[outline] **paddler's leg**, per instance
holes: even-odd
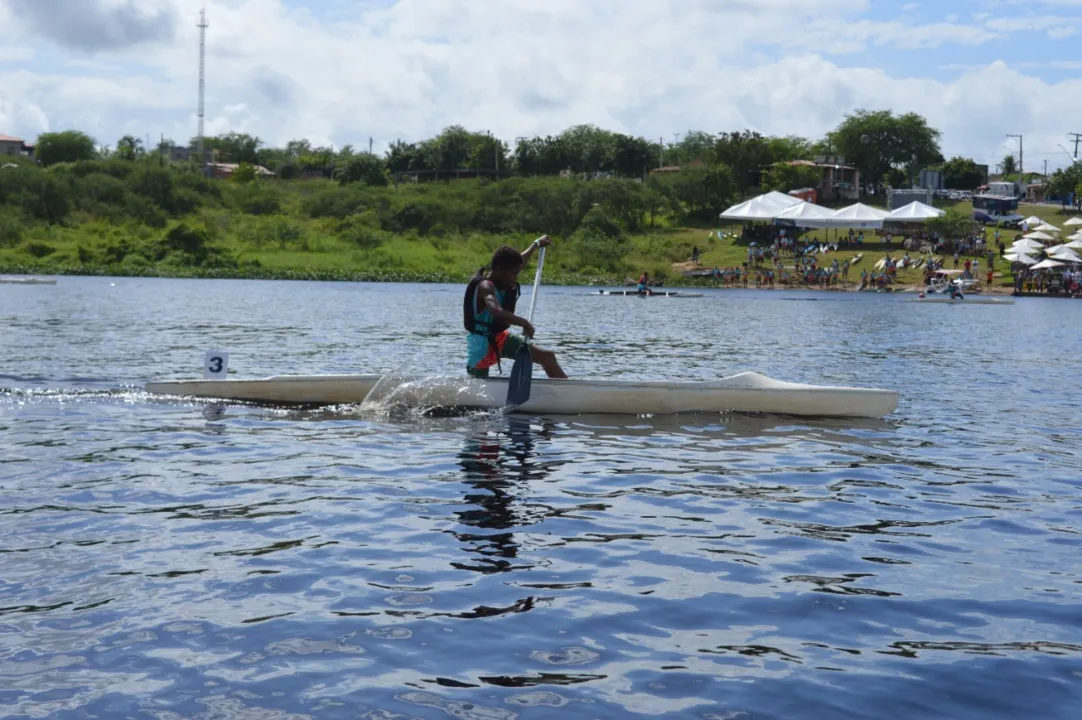
[[[549,378],[558,379],[567,379],[567,375],[560,366],[553,351],[547,350],[531,344],[530,349],[532,360],[544,369]]]
[[[549,378],[566,379],[567,375],[558,363],[554,352],[530,344],[530,350],[531,358],[535,364],[540,365],[545,371]],[[506,359],[513,359],[523,344],[523,335],[508,333],[500,346],[500,356]]]

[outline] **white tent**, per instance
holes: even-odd
[[[1067,220],[1064,224],[1066,226],[1077,226],[1082,225],[1082,217],[1076,216]]]
[[[1052,260],[1045,260],[1043,261],[1031,266],[1031,269],[1049,269],[1057,267],[1061,267],[1063,263]]]
[[[827,218],[806,221],[806,227],[825,228],[877,229],[882,227],[884,220],[888,215],[886,211],[864,205],[860,203],[840,209]]]
[[[1055,226],[1051,225],[1047,223],[1043,223],[1035,228],[1036,231],[1048,233],[1060,233],[1061,229]]]
[[[729,208],[720,215],[721,220],[740,221],[772,221],[783,209],[805,202],[798,198],[774,191],[758,196]]]
[[[1026,265],[1032,265],[1036,263],[1036,260],[1021,252],[1015,253],[1006,253],[1003,257],[1010,262],[1015,263],[1020,263]]]
[[[893,221],[902,222],[923,222],[944,215],[943,211],[915,200],[914,202],[896,209],[888,214],[885,220],[889,222]]]
[[[1079,231],[1069,236],[1068,240],[1082,240],[1082,231]]]
[[[1050,257],[1061,261],[1075,263],[1082,263],[1082,258],[1077,255],[1074,250],[1066,246],[1061,245],[1047,249],[1046,252]]]
[[[1077,250],[1082,250],[1082,238],[1078,238],[1062,246],[1069,248]]]
[[[807,202],[801,202],[784,210],[777,215],[775,219],[791,221],[797,227],[811,227],[805,224],[808,221],[821,220],[832,217],[834,211],[816,204]]]
[[[1056,238],[1045,233],[1037,231],[1038,232],[1031,232],[1023,236],[1024,239],[1032,240],[1049,241],[1055,240]]]
[[[1038,216],[1034,215],[1026,218],[1020,222],[1024,223],[1028,227],[1036,227],[1044,222],[1044,220]]]

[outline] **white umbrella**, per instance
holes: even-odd
[[[1032,265],[1038,261],[1022,253],[1006,253],[1003,257],[1010,262],[1015,263],[1020,263],[1026,265]]]
[[[1035,232],[1031,232],[1023,236],[1024,239],[1034,240],[1049,241],[1057,239],[1043,232],[1037,231]]]
[[[1014,242],[1010,247],[1012,251],[1023,250],[1029,251],[1032,250],[1040,250],[1044,248],[1044,245],[1033,240],[1029,239],[1022,239]]]
[[[1082,250],[1082,238],[1078,238],[1062,246],[1063,247],[1069,248],[1077,250]]]
[[[1064,223],[1065,226],[1077,226],[1082,225],[1082,217],[1076,216],[1071,218]]]
[[[1049,249],[1046,251],[1049,256],[1058,260],[1066,262],[1078,263],[1082,263],[1082,257],[1079,257],[1072,249],[1065,246],[1058,246]]]
[[[1036,226],[1041,224],[1045,221],[1038,216],[1034,215],[1024,219],[1022,222],[1029,226]]]
[[[1032,266],[1031,265],[1031,269],[1049,269],[1057,267],[1061,267],[1063,263],[1052,260],[1045,260]]]
[[[1043,223],[1034,229],[1039,232],[1052,233],[1057,233],[1061,232],[1061,229],[1055,226],[1051,225],[1047,223]]]
[[[1082,239],[1082,231],[1079,231],[1068,237],[1069,240],[1078,240]]]

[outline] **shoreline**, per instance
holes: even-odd
[[[466,284],[470,278],[450,273],[428,273],[381,271],[363,272],[351,271],[301,270],[239,272],[235,269],[156,268],[125,268],[92,266],[6,265],[0,264],[0,276],[7,278],[32,277],[44,278],[87,277],[286,281],[441,284]],[[857,282],[849,281],[838,287],[799,286],[789,287],[778,285],[774,288],[718,285],[705,278],[688,282],[671,282],[666,278],[665,285],[653,289],[658,291],[675,290],[704,290],[783,292],[799,291],[822,293],[857,293]],[[547,280],[546,285],[572,287],[628,288],[623,280],[561,273]],[[861,294],[919,293],[920,286],[899,284],[885,291],[867,291]],[[1010,295],[1014,293],[1013,285],[982,286],[981,294]],[[685,276],[679,280],[689,281]]]

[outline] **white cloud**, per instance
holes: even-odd
[[[967,22],[877,21],[867,0],[822,0],[812,6],[802,0],[657,0],[635,4],[618,0],[491,0],[404,0],[361,11],[355,3],[313,3],[317,13],[276,0],[219,0],[208,4],[207,132],[249,131],[276,145],[301,136],[322,143],[366,145],[370,135],[381,149],[395,139],[420,139],[456,122],[513,141],[516,136],[555,133],[573,124],[586,123],[655,138],[697,127],[712,132],[750,127],[765,132],[820,136],[856,108],[920,112],[944,132],[944,150],[993,158],[1001,154],[1005,132],[1023,132],[1033,153],[1054,151],[1082,109],[1082,81],[1048,82],[996,61],[996,48],[1016,32],[1062,32],[1077,21],[1045,15],[1012,18],[989,16]],[[57,32],[38,32],[37,41],[49,51],[13,57],[24,69],[7,74],[0,96],[0,131],[33,137],[42,130],[79,126],[110,145],[123,133],[165,135],[185,142],[195,131],[198,30],[195,26],[202,0],[160,0],[154,7],[170,22],[168,35],[153,26],[145,31],[158,41],[104,46],[84,37],[56,52]],[[958,69],[960,76],[906,77],[871,67],[883,53],[929,66],[936,48],[979,47],[987,62]],[[28,46],[27,30],[0,0],[0,45]],[[96,0],[114,8],[125,0]]]

